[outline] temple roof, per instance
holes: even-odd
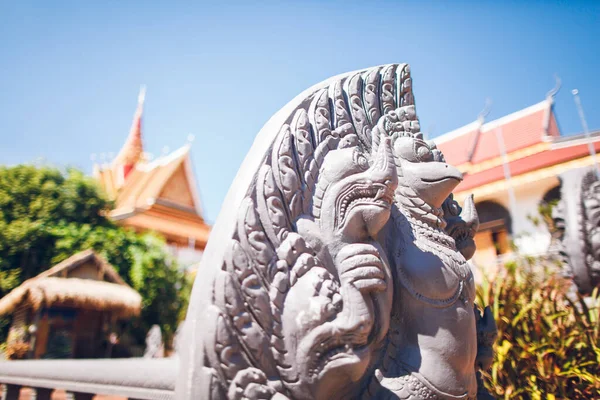
[[[167,156],[160,158],[153,162],[146,164],[139,164],[132,171],[127,183],[118,194],[116,198],[116,206],[112,213],[113,216],[130,212],[136,209],[145,209],[156,203],[156,200],[160,198],[163,191],[169,182],[178,171],[185,170],[184,174],[190,174],[192,173],[189,157],[190,146],[186,145]],[[181,182],[186,185],[187,183],[191,198],[178,200],[172,199],[172,205],[187,211],[198,214],[198,217],[202,215],[198,197],[192,187],[188,178],[188,182]]]
[[[460,166],[465,163],[476,164],[501,156],[500,148],[497,141],[496,130],[500,129],[503,139],[506,153],[510,153],[530,147],[534,145],[546,142],[560,135],[554,114],[551,100],[546,100],[498,119],[487,123],[476,121],[433,139],[437,146],[443,153],[447,162],[453,165]]]
[[[528,182],[524,175],[535,174],[536,179],[557,175],[566,169],[591,163],[589,155],[588,140],[584,135],[562,137],[553,111],[553,100],[550,98],[506,116],[487,123],[476,121],[433,139],[437,146],[443,153],[447,162],[458,167],[465,176],[454,192],[460,198],[466,191],[482,195],[499,188],[498,183],[505,180],[503,164],[507,161],[511,177],[521,177],[513,182]],[[590,135],[596,151],[600,152],[600,132],[595,132]],[[498,132],[502,135],[506,154],[504,159],[498,141]]]
[[[95,175],[107,193],[115,202],[115,206],[110,214],[111,218],[122,221],[126,224],[139,229],[156,231],[165,235],[168,239],[187,243],[187,239],[193,239],[196,243],[196,247],[203,248],[207,241],[210,228],[203,220],[200,199],[196,188],[194,175],[190,157],[190,145],[188,144],[166,156],[157,159],[149,163],[139,162],[134,166],[120,187],[116,185],[118,178],[113,168],[96,169]]]
[[[141,122],[145,92],[142,88],[138,101],[138,105],[128,138],[115,160],[109,165],[94,165],[94,175],[110,199],[114,201],[114,208],[110,213],[110,217],[136,229],[156,231],[162,234],[170,242],[176,242],[186,246],[193,242],[195,248],[204,249],[210,228],[203,220],[202,210],[190,157],[190,145],[188,144],[173,152],[150,162],[143,152],[141,129]]]

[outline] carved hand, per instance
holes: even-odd
[[[341,286],[351,284],[364,293],[373,292],[381,292],[385,290],[387,286],[384,270],[384,265],[378,250],[371,244],[358,243],[346,245],[339,253],[336,257]]]
[[[342,292],[344,299],[344,314],[351,314],[354,321],[361,319],[368,323],[369,332],[376,321],[378,325],[378,335],[376,340],[380,340],[386,335],[389,325],[393,288],[389,283],[391,274],[388,266],[384,262],[381,253],[375,245],[363,243],[347,244],[337,255],[336,260]],[[374,320],[375,315],[379,315],[379,321]]]
[[[237,373],[229,388],[228,398],[234,400],[247,400],[254,399],[269,400],[273,398],[276,394],[274,389],[267,385],[267,379],[263,371],[256,368],[247,368]],[[282,397],[277,398],[282,399]]]

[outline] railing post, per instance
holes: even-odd
[[[36,400],[51,400],[51,397],[54,390],[53,389],[43,388],[35,388],[36,394]]]
[[[91,393],[75,392],[71,392],[72,395],[74,400],[92,400],[95,395],[96,394]]]
[[[4,384],[5,388],[4,393],[3,400],[18,400],[19,398],[21,386],[8,384]]]

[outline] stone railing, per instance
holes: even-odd
[[[135,358],[131,359],[58,360],[33,360],[0,362],[0,383],[5,385],[3,400],[18,400],[21,387],[35,389],[36,395],[36,400],[49,400],[54,390],[63,390],[73,395],[75,400],[91,400],[94,395],[105,395],[133,399],[158,400],[172,400],[178,368],[177,358],[154,359]]]

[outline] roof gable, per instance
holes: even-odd
[[[92,250],[85,250],[74,255],[59,263],[30,280],[54,277],[61,278],[74,278],[100,280],[121,285],[127,285],[113,267],[103,258],[99,256]]]
[[[159,199],[171,203],[195,210],[195,203],[190,183],[184,165],[180,165],[173,173],[168,181],[166,182],[158,196]]]
[[[147,209],[158,201],[163,200],[162,202],[169,207],[182,208],[201,217],[202,214],[189,154],[190,145],[186,145],[167,156],[145,165],[138,165],[131,173],[117,196],[115,209],[112,215],[117,215],[134,212],[138,209]]]

